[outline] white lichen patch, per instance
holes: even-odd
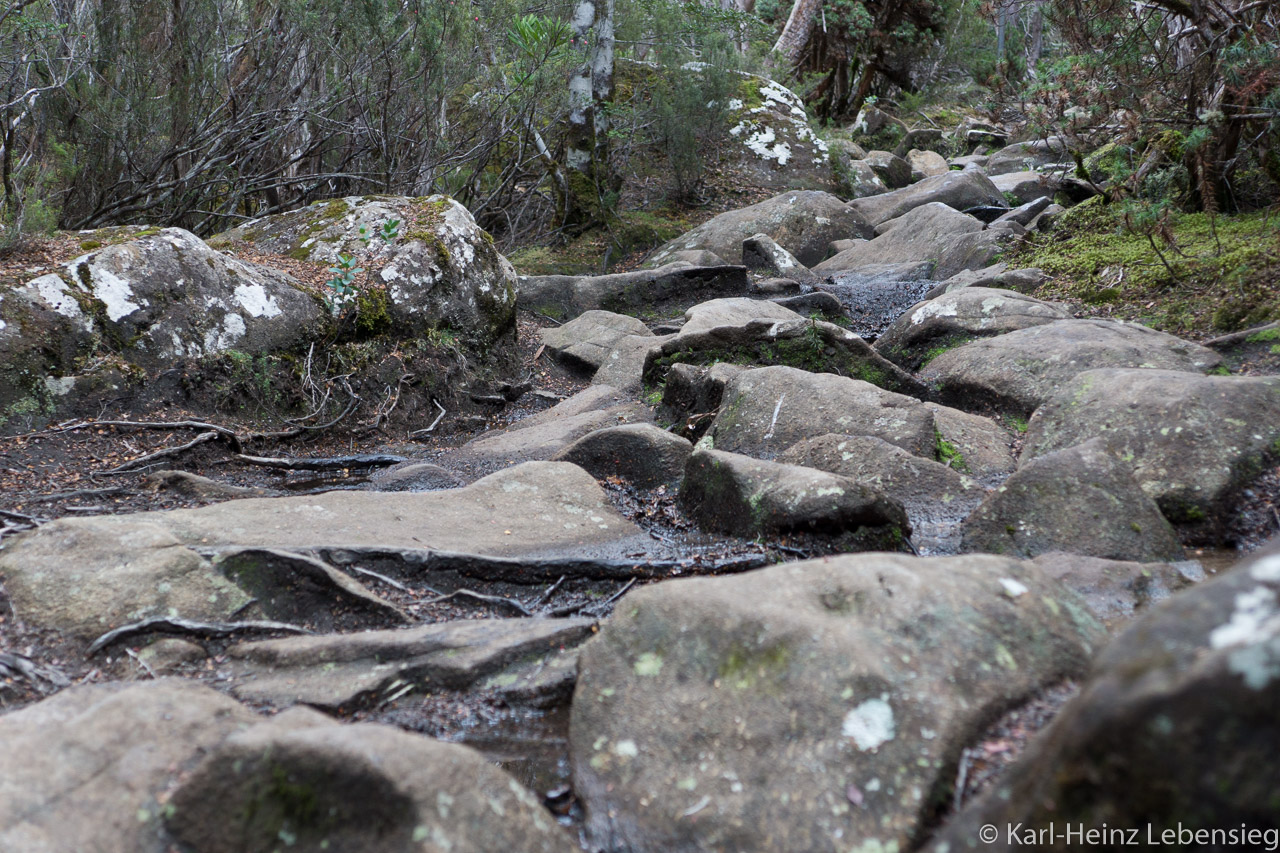
[[[88,266],[89,286],[93,295],[103,303],[108,317],[114,323],[143,307],[138,303],[133,301],[135,295],[129,282],[109,270],[93,264],[86,255],[69,263],[67,268],[74,280],[83,281],[80,268]]]
[[[264,287],[260,284],[243,284],[236,287],[234,291],[234,297],[241,307],[252,317],[269,318],[278,316],[283,313],[275,297],[267,293]]]
[[[29,297],[41,302],[54,312],[71,320],[86,331],[92,331],[93,321],[83,313],[79,304],[70,293],[70,289],[60,275],[50,273],[39,277],[27,283],[23,289]]]
[[[1011,598],[1016,598],[1027,593],[1030,588],[1014,579],[1001,577],[999,581],[1006,595]]]
[[[233,348],[237,342],[243,338],[246,332],[246,325],[243,318],[239,314],[227,312],[220,327],[215,327],[206,332],[203,343],[204,354],[211,354],[224,351]]]
[[[1277,595],[1267,587],[1257,587],[1249,591],[1240,593],[1236,596],[1234,610],[1229,621],[1210,632],[1208,639],[1211,649],[1221,649],[1243,645],[1251,645],[1266,641],[1280,632],[1280,611],[1277,607]]]
[[[842,726],[842,735],[851,738],[861,751],[872,751],[895,737],[895,723],[892,709],[885,696],[864,701],[846,714]]]
[[[956,317],[958,313],[957,305],[953,301],[931,300],[913,312],[911,320],[912,325],[920,325],[926,320],[931,318]]]

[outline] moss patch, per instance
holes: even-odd
[[[1280,223],[1273,212],[1211,217],[1204,213],[1176,215],[1169,222],[1168,240],[1157,236],[1154,240],[1126,228],[1119,204],[1104,204],[1100,197],[1077,206],[1060,217],[1053,233],[1035,236],[1004,258],[1012,266],[1041,268],[1052,276],[1052,282],[1036,291],[1038,297],[1076,300],[1106,310],[1099,313],[1140,322],[1171,333],[1208,335],[1259,325],[1280,317],[1280,290],[1275,283],[1280,274]]]

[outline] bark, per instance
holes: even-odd
[[[569,99],[570,109],[566,145],[566,165],[570,172],[563,224],[578,227],[586,227],[602,219],[601,194],[615,186],[609,167],[608,118],[606,106],[613,96],[614,46],[614,0],[579,0],[571,22],[573,41],[585,50],[583,61],[569,81]]]
[[[822,0],[795,0],[783,31],[775,43],[773,50],[781,54],[793,65],[797,64],[809,40],[822,6]]]

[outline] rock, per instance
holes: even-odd
[[[1090,319],[1086,320],[1061,320],[966,344],[936,356],[919,375],[926,381],[937,384],[943,401],[969,406],[990,405],[1003,412],[1028,416],[1074,375],[1089,369],[1109,367],[1136,367],[1188,371],[1206,371],[1218,365],[1221,357],[1203,347],[1139,325]]]
[[[808,293],[770,300],[781,306],[804,316],[809,316],[815,313],[840,319],[845,318],[844,308],[840,300],[834,293],[819,290]]]
[[[280,491],[258,487],[243,487],[217,481],[209,478],[183,471],[169,470],[162,470],[144,475],[144,483],[157,490],[161,489],[185,496],[201,500],[215,501],[254,497],[269,497],[281,495]]]
[[[697,267],[712,267],[730,265],[724,259],[712,252],[705,250],[682,250],[670,254],[668,263],[685,263]]]
[[[936,128],[915,128],[908,130],[895,148],[894,153],[902,157],[907,157],[914,149],[932,154],[936,148],[941,147],[945,144],[943,131]]]
[[[962,550],[1032,557],[1052,551],[1066,551],[1091,557],[1146,562],[1183,559],[1183,552],[1170,524],[1134,478],[1130,467],[1109,453],[1102,442],[1096,440],[1045,455],[1022,466],[962,523]]]
[[[226,256],[184,229],[168,228],[147,236],[105,247],[70,261],[61,276],[68,288],[63,294],[94,306],[91,322],[96,333],[106,337],[124,359],[149,371],[163,370],[182,358],[198,358],[233,350],[256,355],[293,349],[318,336],[326,322],[324,310],[318,299],[305,293],[291,277],[277,271]],[[58,288],[50,280],[50,287],[39,286],[52,294]]]
[[[862,146],[855,142],[847,139],[836,138],[828,141],[830,152],[841,151],[847,154],[851,159],[857,160],[865,159],[868,153]]]
[[[1225,522],[1231,495],[1262,470],[1267,454],[1275,454],[1280,435],[1280,377],[1207,376],[1164,370],[1108,369],[1084,371],[1065,381],[1029,422],[1023,458],[1025,462],[1094,437],[1101,437],[1115,454],[1132,462],[1136,479],[1171,521],[1186,526],[1208,525],[1210,529]]]
[[[990,155],[986,154],[973,154],[951,158],[948,165],[954,170],[963,170],[971,166],[985,171]]]
[[[653,337],[652,333],[643,322],[633,317],[600,310],[591,310],[560,326],[545,328],[540,332],[543,343],[551,355],[571,366],[581,368],[593,373],[604,363],[617,341],[629,335]]]
[[[464,485],[457,476],[447,469],[437,464],[424,462],[407,462],[377,471],[370,475],[369,482],[371,488],[378,491],[394,492],[405,491],[416,492],[435,491],[456,488]]]
[[[918,456],[933,459],[936,451],[933,414],[917,399],[883,390],[867,382],[829,374],[816,374],[788,367],[765,367],[739,372],[725,386],[721,408],[708,433],[715,449],[770,459],[802,440],[836,430],[846,434],[875,436]]]
[[[933,261],[929,260],[913,263],[869,264],[853,270],[833,272],[829,277],[829,284],[821,286],[836,296],[844,309],[850,329],[867,340],[874,340],[899,317],[904,310],[919,301],[923,293],[935,285],[931,276]]]
[[[912,181],[912,173],[910,164],[903,158],[890,152],[877,150],[868,152],[863,161],[872,171],[889,189],[894,190],[909,186]]]
[[[1028,295],[1048,279],[1042,270],[1032,268],[1009,270],[1006,264],[998,263],[980,270],[965,270],[957,273],[939,284],[925,295],[924,300],[932,300],[946,293],[968,287],[982,287],[1011,290]]]
[[[365,258],[361,263],[386,287],[388,317],[396,331],[418,337],[430,329],[447,329],[465,345],[486,349],[515,336],[516,276],[509,262],[497,251],[490,236],[477,225],[467,208],[447,196],[433,195],[426,198],[355,196],[315,203],[303,209],[252,220],[213,239],[216,245],[252,244],[259,250],[334,265],[342,254]],[[375,236],[366,244],[365,239],[393,220],[401,222],[399,238],[391,244]]]
[[[1050,176],[1033,171],[1026,171],[993,175],[991,182],[1013,203],[1020,206],[1026,205],[1039,199],[1053,196],[1059,188],[1059,182]]]
[[[1041,687],[1082,672],[1103,632],[1074,595],[1051,582],[1031,563],[984,556],[929,558],[869,553],[793,563],[729,577],[678,580],[634,590],[582,652],[570,732],[575,791],[586,808],[588,841],[597,849],[860,851],[909,849],[932,812],[926,803],[954,780],[956,756],[1003,710]]]
[[[723,213],[659,248],[651,257],[649,265],[655,267],[668,262],[669,256],[676,251],[702,249],[713,252],[731,263],[742,263],[742,242],[756,233],[765,233],[803,264],[811,267],[823,259],[826,248],[832,240],[871,235],[871,228],[862,216],[851,210],[836,196],[820,191],[788,191],[753,205]]]
[[[778,462],[814,468],[836,474],[882,493],[904,507],[914,531],[913,543],[921,553],[935,553],[944,548],[954,551],[958,542],[956,526],[984,497],[985,491],[978,483],[946,465],[914,455],[874,437],[828,434],[799,442],[778,457]]]
[[[902,216],[914,209],[928,204],[941,203],[957,211],[976,206],[1007,207],[1004,196],[981,170],[952,171],[922,180],[917,183],[889,193],[851,201],[848,206],[857,212],[873,227]]]
[[[608,386],[623,394],[638,398],[644,394],[644,371],[651,357],[660,346],[679,333],[679,327],[675,326],[675,331],[657,336],[625,336],[615,341],[607,357],[592,377],[592,386]],[[648,415],[642,415],[640,420],[649,420]]]
[[[754,297],[764,297],[777,302],[777,297],[794,294],[799,294],[802,286],[795,280],[788,278],[769,277],[761,279],[753,280],[749,293]]]
[[[625,314],[644,310],[662,314],[677,308],[681,310],[709,298],[746,295],[750,286],[745,266],[694,267],[684,263],[671,262],[659,268],[596,276],[520,276],[518,286],[520,307],[559,319],[571,319],[587,311],[598,309]],[[740,260],[741,251],[739,239],[736,258]]]
[[[25,420],[45,414],[53,408],[57,398],[73,391],[77,358],[92,352],[98,327],[82,310],[74,297],[72,288],[57,274],[48,274],[0,293],[0,430],[11,420],[21,421],[13,429],[25,429]]]
[[[208,656],[205,649],[195,643],[177,638],[162,638],[150,643],[137,652],[137,658],[140,664],[145,665],[145,671],[148,677],[178,673],[189,666],[205,661]]]
[[[1070,314],[1059,306],[1010,291],[983,287],[966,287],[917,304],[906,312],[876,340],[874,348],[884,356],[907,370],[915,370],[947,350],[970,341],[1070,318]]]
[[[721,404],[725,386],[734,376],[750,368],[717,362],[708,367],[677,362],[668,369],[661,404],[665,419],[681,424],[682,433],[696,440],[709,428],[711,421]]]
[[[833,140],[829,143],[832,148],[831,156],[833,173],[836,181],[836,192],[841,198],[856,199],[887,192],[889,188],[870,163],[865,160],[867,153],[853,143],[839,140]],[[854,146],[855,150],[845,150],[845,146]]]
[[[744,241],[742,249],[744,265],[754,272],[784,277],[803,285],[811,286],[821,281],[786,250],[780,246],[767,235],[762,233],[753,235]]]
[[[1047,139],[1014,143],[1002,148],[990,156],[985,169],[989,175],[996,176],[1023,171],[1040,169],[1047,166],[1070,161],[1071,157],[1066,139],[1058,135]]]
[[[910,149],[907,153],[906,158],[911,170],[913,180],[917,181],[926,178],[945,174],[951,170],[946,158],[931,150]]]
[[[1045,232],[1052,230],[1054,224],[1059,217],[1066,212],[1067,208],[1061,205],[1055,203],[1050,205],[1027,225],[1028,230],[1034,232],[1036,231]]]
[[[1155,606],[1136,619],[1101,652],[1080,692],[1037,737],[1020,759],[991,789],[939,832],[927,850],[1015,850],[1035,832],[1055,842],[1037,844],[1038,849],[1075,850],[1078,845],[1053,835],[1048,826],[1137,828],[1139,841],[1204,849],[1266,845],[1277,833],[1273,802],[1280,785],[1280,771],[1264,757],[1280,747],[1274,712],[1280,698],[1277,653],[1280,643],[1280,557],[1273,548],[1222,574]],[[998,833],[994,843],[977,842],[979,826],[1021,826],[1021,837]]]
[[[469,442],[457,451],[456,455],[466,459],[479,460],[492,464],[512,464],[518,461],[551,459],[576,440],[599,429],[629,423],[644,423],[652,421],[652,415],[646,407],[607,385],[594,385],[565,401],[514,424],[502,431],[487,433]]]
[[[888,113],[874,106],[864,106],[859,112],[854,122],[849,128],[852,133],[870,136],[874,136],[889,128],[896,126],[905,132],[905,126],[900,120]]]
[[[1005,222],[1014,222],[1024,227],[1028,227],[1039,215],[1053,203],[1051,196],[1046,194],[1032,199],[1024,203],[998,218],[991,223],[992,226],[997,226]],[[999,188],[1000,183],[993,181]]]
[[[837,240],[830,242],[827,252],[827,256],[830,257],[857,246],[867,241],[862,238],[851,238],[849,239]]]
[[[322,598],[331,610],[319,610],[315,591],[326,579],[314,560],[286,552],[290,549],[345,551],[375,550],[382,553],[437,551],[493,557],[550,558],[570,552],[581,558],[647,549],[648,537],[609,506],[604,494],[592,476],[569,463],[532,462],[501,471],[458,490],[425,493],[346,491],[291,497],[236,500],[194,509],[148,512],[119,516],[63,518],[9,540],[0,555],[0,568],[15,616],[30,626],[55,628],[88,640],[118,625],[153,616],[175,616],[203,621],[228,621],[243,611],[245,618],[295,617],[302,602],[309,601],[308,617],[319,626],[350,611],[357,583],[347,577]],[[272,549],[245,574],[211,562],[194,549],[222,551],[225,560],[245,549]],[[257,596],[263,566],[271,570],[272,592],[247,611],[250,595],[221,574],[226,569]],[[294,594],[284,594],[290,580],[298,586]]]
[[[226,738],[175,790],[164,822],[177,841],[206,853],[232,853],[283,849],[405,852],[444,849],[461,853],[513,850],[567,853],[577,848],[539,801],[513,778],[469,748],[378,725],[329,723],[308,714],[304,721],[291,713]]]
[[[680,333],[675,340],[694,332],[701,332],[724,327],[745,327],[754,321],[783,322],[799,321],[804,319],[801,315],[775,302],[740,297],[710,300],[692,307],[686,311]]]
[[[846,550],[890,550],[912,531],[903,505],[866,484],[811,468],[765,461],[735,453],[698,449],[689,458],[680,492],[680,504],[703,529],[751,538],[761,535],[803,532],[834,537],[846,545]]]
[[[1007,431],[989,418],[926,401],[925,406],[933,413],[938,440],[937,445],[940,458],[952,467],[988,485],[994,485],[1016,469],[1016,461],[1011,450],[1011,437]]]
[[[1112,631],[1132,618],[1136,613],[1170,597],[1174,593],[1205,579],[1205,573],[1197,562],[1155,563],[1111,560],[1061,552],[1049,552],[1036,557],[1034,561],[1046,574],[1079,594],[1096,617]]]
[[[243,701],[284,707],[300,703],[328,710],[351,709],[361,702],[379,701],[411,682],[424,692],[461,691],[492,685],[527,689],[537,681],[538,670],[548,669],[557,679],[536,684],[542,696],[567,697],[572,691],[576,647],[592,634],[593,619],[485,619],[427,624],[403,629],[287,638],[235,644],[228,649],[232,693]]]
[[[602,429],[582,437],[564,449],[555,459],[576,464],[598,479],[618,477],[638,488],[646,489],[678,484],[683,474],[687,459],[692,450],[692,444],[687,440],[650,424],[633,424]]]
[[[823,321],[798,318],[789,320],[764,317],[738,325],[719,325],[704,328],[701,322],[690,320],[679,334],[663,341],[650,351],[645,370],[646,381],[654,385],[661,384],[667,367],[673,363],[709,363],[720,362],[767,365],[784,364],[815,372],[857,376],[874,385],[900,393],[923,394],[926,389],[908,373],[880,356],[860,337],[836,325]],[[763,303],[775,314],[786,310],[772,303]]]
[[[833,184],[827,143],[818,137],[809,123],[803,100],[794,92],[776,81],[742,72],[741,97],[728,100],[729,142],[726,147],[737,155],[736,165],[744,178],[752,185],[783,188],[810,187],[829,188]],[[700,69],[685,66],[686,73],[700,74]]]
[[[88,642],[115,626],[147,618],[175,614],[198,621],[226,621],[250,603],[250,596],[215,570],[209,560],[190,549],[162,523],[154,520],[155,512],[111,518],[71,517],[52,522],[28,534],[8,541],[0,556],[0,568],[15,616],[30,626],[56,629]]]
[[[0,849],[24,853],[64,853],[68,851],[100,851],[104,853],[163,853],[170,848],[161,836],[161,797],[180,772],[190,769],[202,755],[232,733],[258,721],[256,714],[208,687],[173,679],[121,685],[117,684],[70,687],[45,701],[0,715],[0,738],[6,746],[0,753]]]
[[[986,267],[1000,251],[999,233],[985,231],[983,222],[940,203],[931,203],[911,210],[902,216],[897,226],[867,242],[827,260],[813,268],[815,273],[825,274],[848,270],[855,271],[868,265],[934,262],[930,277],[936,280],[947,278],[962,270]]]

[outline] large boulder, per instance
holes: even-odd
[[[914,370],[946,350],[977,338],[993,336],[1072,317],[1069,313],[1059,306],[1011,291],[984,287],[965,287],[917,304],[900,316],[874,343],[875,349],[890,360],[909,370]]]
[[[224,255],[184,229],[168,228],[101,248],[70,261],[60,273],[49,273],[6,293],[0,304],[0,353],[5,356],[0,378],[0,412],[34,402],[47,404],[71,390],[76,357],[102,351],[153,374],[187,358],[200,358],[234,350],[254,355],[293,350],[318,336],[327,321],[322,303],[286,274]]]
[[[1128,622],[1135,614],[1206,578],[1203,568],[1196,561],[1154,562],[1119,561],[1062,552],[1046,552],[1033,560],[1046,574],[1081,595],[1096,617],[1113,631]]]
[[[1107,452],[1103,444],[1096,440],[1043,456],[1023,466],[981,504],[962,524],[962,550],[1033,557],[1056,550],[1096,557],[1144,562],[1182,559],[1182,548],[1168,522],[1136,481],[1129,466]]]
[[[843,434],[875,436],[918,456],[933,459],[937,449],[933,413],[917,399],[884,390],[866,382],[830,374],[816,374],[793,368],[777,366],[742,371],[729,380],[724,390],[721,407],[707,435],[715,449],[770,459],[802,440],[838,430]]]
[[[1063,828],[1116,832],[1098,843],[1113,848],[1139,843],[1201,850],[1275,846],[1280,830],[1275,798],[1280,786],[1280,767],[1265,758],[1280,748],[1280,555],[1273,549],[1148,610],[1102,651],[1078,697],[1068,704],[994,787],[941,830],[927,849],[933,853],[962,850],[1080,849],[1082,835],[1068,836]]]
[[[1267,456],[1280,450],[1280,378],[1209,376],[1165,370],[1104,369],[1085,371],[1064,382],[1029,422],[1023,458],[1026,462],[1068,446],[1097,437],[1133,466],[1136,479],[1170,519],[1179,524],[1223,523],[1231,494],[1260,472]]]
[[[827,274],[857,270],[870,265],[933,263],[929,277],[936,280],[945,279],[963,270],[987,267],[1000,251],[1005,232],[988,230],[981,221],[941,203],[929,203],[909,210],[873,239],[846,250],[814,267],[814,273]]]
[[[656,267],[668,262],[669,256],[677,251],[699,249],[708,250],[732,263],[742,263],[742,242],[756,233],[766,234],[806,266],[812,267],[824,258],[828,244],[834,240],[852,237],[872,237],[872,231],[864,217],[850,209],[836,196],[820,191],[788,191],[753,205],[723,213],[659,248],[650,258],[649,265]]]
[[[991,178],[993,185],[997,187],[1009,202],[1018,208],[1041,199],[1047,199],[1040,210],[1027,216],[1025,210],[1026,221],[1018,223],[1025,226],[1050,203],[1061,182],[1051,176],[1032,171],[1023,171],[996,175]]]
[[[537,799],[508,774],[471,749],[376,724],[338,725],[315,713],[290,712],[226,738],[177,787],[164,811],[166,827],[179,842],[202,853],[289,850],[409,853],[428,850],[467,853],[508,850],[568,853],[577,847]]]
[[[586,435],[566,447],[554,459],[576,464],[599,479],[620,478],[639,488],[657,488],[661,485],[678,485],[693,447],[688,440],[648,423],[642,424],[627,424],[601,429]]]
[[[1009,207],[1003,195],[980,169],[966,169],[933,176],[892,192],[851,201],[848,206],[856,211],[873,227],[902,216],[915,208],[929,204],[940,203],[958,211],[974,207]]]
[[[215,246],[249,243],[259,250],[334,265],[341,255],[354,256],[385,291],[387,316],[399,333],[419,336],[432,329],[448,331],[464,343],[484,350],[515,334],[516,278],[513,267],[495,248],[491,237],[476,224],[468,209],[447,196],[435,195],[424,198],[355,196],[316,203],[296,211],[251,220],[212,239]],[[376,235],[391,221],[399,221],[398,237],[391,243]]]
[[[807,532],[840,539],[852,550],[872,546],[888,550],[912,531],[902,504],[869,485],[813,468],[761,460],[735,453],[698,449],[689,457],[680,493],[680,503],[704,529],[746,537],[784,533]]]
[[[735,576],[671,581],[632,592],[582,652],[569,733],[575,790],[586,808],[588,839],[601,850],[712,850],[877,851],[908,849],[955,778],[955,760],[997,713],[1039,688],[1083,670],[1102,633],[1075,595],[1049,581],[1030,563],[992,557],[925,558],[873,553],[794,563]]]
[[[1028,416],[1077,373],[1096,368],[1133,367],[1202,372],[1212,369],[1221,361],[1220,356],[1204,347],[1140,325],[1093,319],[1056,321],[973,342],[944,352],[929,362],[919,376],[927,382],[936,383],[944,401],[963,406],[989,405],[1010,414]]]
[[[162,836],[163,803],[177,774],[191,769],[203,755],[228,736],[259,721],[258,715],[212,689],[186,682],[165,680],[124,687],[118,684],[73,687],[39,703],[0,716],[0,738],[6,746],[0,753],[0,849],[24,853],[61,853],[90,850],[105,853],[164,853],[171,848]]]
[[[727,148],[735,158],[735,168],[754,185],[781,188],[831,188],[833,183],[828,146],[815,132],[809,122],[803,99],[781,83],[758,75],[742,73],[737,96],[726,103],[729,141]],[[683,73],[700,75],[704,67],[698,63],[690,63],[682,69]]]
[[[994,485],[1016,469],[1016,461],[1011,448],[1012,440],[1008,431],[990,418],[929,402],[925,406],[933,413],[937,434],[939,459],[959,471],[970,475],[988,485]]]

